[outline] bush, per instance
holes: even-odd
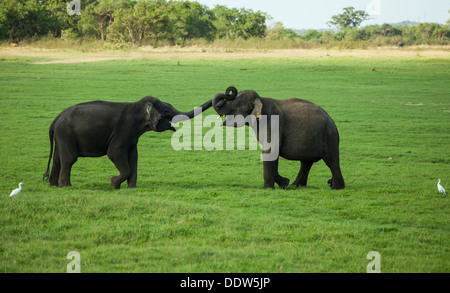
[[[279,22],[267,28],[266,22],[269,17],[266,13],[247,9],[239,9],[218,5],[211,9],[197,2],[160,0],[83,0],[81,15],[68,16],[66,9],[68,1],[64,0],[41,1],[31,0],[2,0],[0,4],[0,39],[14,42],[36,40],[50,36],[66,41],[73,40],[95,39],[113,43],[141,45],[149,44],[153,46],[164,45],[179,45],[184,46],[197,42],[201,44],[222,42],[247,47],[252,44],[258,48],[299,48],[323,46],[348,47],[358,47],[390,45],[416,45],[420,44],[441,45],[448,45],[450,40],[450,27],[433,23],[423,23],[417,26],[395,27],[388,24],[359,27],[362,18],[350,25],[343,26],[340,31],[326,31],[310,30],[303,35],[299,35]],[[344,10],[351,13],[353,8],[349,7]]]
[[[70,29],[62,30],[61,33],[61,39],[65,41],[70,40],[75,40],[80,38],[79,31],[72,29],[74,28],[68,28]]]

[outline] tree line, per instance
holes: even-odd
[[[267,29],[267,13],[245,9],[229,8],[219,5],[211,9],[197,2],[183,1],[149,0],[136,1],[128,0],[77,0],[81,7],[79,15],[67,13],[72,7],[67,8],[69,3],[76,3],[65,0],[1,0],[0,5],[0,39],[16,41],[37,36],[48,36],[74,38],[93,38],[110,41],[139,43],[145,40],[168,40],[174,43],[182,42],[183,40],[199,38],[209,40],[217,38],[238,38],[263,37]]]
[[[379,39],[386,43],[416,44],[420,43],[437,44],[448,44],[450,39],[449,25],[426,23],[411,27],[395,27],[388,24],[367,26],[360,28],[361,23],[369,17],[366,12],[349,7],[343,9],[343,13],[333,16],[328,24],[337,29],[323,31],[311,30],[304,34],[298,34],[294,30],[285,28],[281,22],[270,25],[266,24],[271,18],[267,13],[243,8],[230,8],[220,5],[211,8],[194,1],[134,0],[3,0],[0,3],[0,39],[14,42],[46,36],[65,39],[95,39],[112,42],[140,44],[144,43],[155,44],[162,40],[174,45],[183,44],[188,40],[203,39],[210,42],[219,39],[248,39],[253,38],[269,40],[298,40],[308,42],[325,43],[333,41],[364,41]],[[79,13],[74,13],[74,5],[78,5]]]

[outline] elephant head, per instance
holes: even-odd
[[[196,112],[193,110],[186,112],[181,112],[173,107],[170,103],[160,101],[159,99],[152,97],[147,97],[143,99],[146,99],[150,105],[146,106],[145,112],[149,115],[147,120],[150,122],[149,128],[157,132],[160,132],[168,130],[177,131],[171,124],[175,116],[177,116],[177,122],[186,120],[191,119],[200,113],[200,111]],[[211,99],[200,106],[203,111],[209,108],[212,104]]]
[[[212,100],[212,105],[215,111],[221,116],[233,115],[233,121],[228,121],[228,119],[224,121],[223,125],[239,127],[245,125],[250,121],[249,116],[259,119],[263,109],[263,104],[259,95],[255,91],[249,90],[245,90],[238,93],[237,89],[232,86],[226,89],[225,93],[216,94]],[[240,120],[238,117],[244,118]]]

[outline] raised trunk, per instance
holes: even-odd
[[[187,116],[188,119],[191,119],[204,111],[212,106],[212,100],[210,100],[199,106],[201,107],[201,111],[195,111],[195,109],[188,112],[181,112],[173,108],[173,117],[179,115],[183,115]],[[177,120],[177,122],[188,120],[184,117],[178,116],[176,120]]]
[[[216,94],[213,99],[212,102],[212,104],[214,108],[217,111],[219,109],[224,105],[226,99],[227,100],[234,100],[236,97],[238,93],[237,89],[235,87],[231,86],[226,89],[225,94]]]
[[[216,94],[212,100],[212,104],[214,108],[216,111],[220,109],[224,104],[227,97],[227,95],[225,94],[219,93],[221,94]]]

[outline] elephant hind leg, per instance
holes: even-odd
[[[60,159],[59,152],[58,148],[55,147],[52,166],[49,178],[49,186],[58,186],[59,182],[59,177],[60,173],[61,165]]]
[[[331,185],[331,189],[344,189],[345,187],[345,183],[342,175],[341,172],[339,161],[339,159],[333,159],[329,157],[325,157],[324,160],[326,164],[330,169],[332,174],[332,178],[327,183]]]
[[[63,153],[61,153],[60,162],[61,162],[60,166],[60,170],[58,184],[59,187],[68,187],[72,186],[71,183],[70,176],[71,178],[71,169],[73,165],[77,160],[77,156],[74,150],[67,150]]]
[[[307,181],[310,170],[314,162],[312,161],[303,161],[305,160],[301,161],[301,167],[297,176],[295,180],[292,185],[299,186],[303,186],[303,187],[307,185]]]

